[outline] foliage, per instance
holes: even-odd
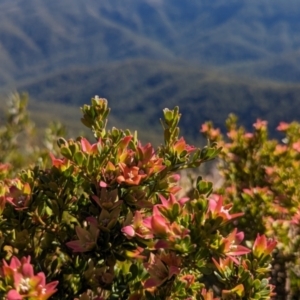
[[[224,148],[220,154],[220,169],[224,179],[223,186],[219,191],[229,203],[233,205],[232,212],[241,212],[245,214],[234,224],[244,231],[247,239],[252,239],[258,233],[271,237],[275,237],[278,241],[277,251],[287,269],[287,274],[282,275],[288,277],[284,299],[292,299],[293,295],[299,295],[300,281],[299,266],[300,258],[299,245],[300,241],[299,236],[299,219],[300,196],[298,187],[300,158],[300,124],[296,122],[289,123],[281,122],[276,129],[285,135],[280,142],[268,138],[267,122],[258,119],[254,126],[253,132],[246,132],[245,128],[237,126],[237,117],[231,114],[226,122],[227,128],[227,139],[221,134],[219,129],[214,128],[211,122],[205,123],[202,127],[202,132],[212,141],[216,142]],[[278,263],[275,258],[274,266]]]
[[[198,177],[195,188],[188,197],[178,198],[175,194],[180,190],[178,170],[194,168],[216,157],[222,150],[214,142],[201,149],[187,144],[179,134],[178,124],[180,117],[178,106],[172,110],[164,109],[162,123],[165,143],[155,150],[150,143],[143,145],[138,139],[137,134],[115,128],[107,131],[106,124],[109,111],[106,100],[94,97],[91,104],[82,106],[82,123],[90,129],[96,139],[93,144],[83,137],[67,140],[63,138],[58,139],[60,157],[50,152],[52,164],[49,168],[37,165],[21,171],[16,178],[10,179],[3,171],[0,192],[1,216],[0,223],[2,264],[0,282],[0,295],[9,299],[71,299],[207,299],[271,299],[273,287],[269,282],[271,254],[277,242],[266,239],[265,235],[259,235],[245,246],[243,232],[229,226],[242,215],[238,212],[231,214],[232,204],[224,204],[224,198],[212,193],[212,184]]]
[[[59,135],[65,134],[65,128],[58,122],[51,122],[42,134],[43,138],[39,140],[36,130],[35,125],[31,120],[27,110],[28,100],[28,96],[25,94],[21,94],[16,93],[10,95],[7,103],[8,107],[4,124],[1,124],[0,129],[0,163],[1,161],[0,179],[9,174],[15,174],[23,168],[34,164],[47,165],[49,160],[47,156],[49,151],[57,155],[58,147],[54,144]]]

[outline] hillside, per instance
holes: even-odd
[[[252,80],[205,69],[193,68],[184,64],[155,63],[151,60],[129,61],[99,66],[92,68],[76,68],[41,78],[38,82],[28,83],[18,87],[22,90],[27,90],[34,99],[38,99],[50,103],[54,101],[80,106],[85,103],[94,95],[107,98],[112,109],[112,116],[132,128],[154,129],[159,128],[159,119],[161,115],[161,110],[166,107],[172,108],[178,104],[183,114],[181,123],[185,134],[195,138],[199,136],[198,131],[201,124],[207,120],[212,120],[219,126],[223,126],[226,118],[230,112],[234,112],[240,117],[241,123],[250,128],[257,118],[268,119],[270,126],[274,129],[280,121],[300,120],[299,111],[294,108],[300,106],[300,84],[284,84],[268,81]]]
[[[198,137],[198,130],[201,123],[211,118],[220,127],[230,111],[240,115],[241,122],[250,128],[257,117],[268,119],[273,129],[280,120],[300,120],[300,115],[295,108],[299,106],[300,52],[300,2],[296,0],[285,2],[281,0],[218,0],[214,1],[204,0],[127,0],[125,6],[122,0],[84,1],[77,0],[51,1],[29,0],[1,0],[0,8],[0,92],[27,91],[35,101],[31,107],[41,121],[57,117],[73,122],[71,112],[67,118],[63,113],[90,101],[92,96],[97,94],[108,99],[113,112],[112,119],[131,128],[141,127],[147,130],[158,128],[162,108],[179,105],[183,113],[182,124],[186,134],[194,138]]]
[[[14,87],[20,80],[33,79],[71,67],[93,66],[102,63],[121,61],[129,59],[146,59],[170,61],[184,60],[192,64],[196,63],[207,67],[216,66],[235,71],[239,74],[247,74],[282,80],[281,73],[268,72],[280,64],[286,71],[292,64],[286,61],[286,55],[292,61],[299,57],[300,33],[300,1],[291,0],[287,3],[281,0],[218,0],[214,1],[202,0],[181,1],[177,0],[127,0],[125,6],[122,0],[85,1],[75,0],[54,0],[50,1],[28,0],[24,1],[14,0],[1,0],[0,5],[0,86]],[[300,72],[298,66],[294,64],[292,73],[288,76],[288,81],[298,81]]]

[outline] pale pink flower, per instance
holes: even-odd
[[[224,200],[222,196],[214,194],[214,196],[213,194],[209,200],[208,211],[208,212],[212,217],[213,218],[221,217],[222,218],[224,222],[226,222],[238,217],[242,216],[244,213],[240,213],[230,214],[230,211],[232,207],[232,204],[223,205]]]
[[[76,233],[79,239],[77,240],[71,241],[66,243],[67,246],[73,250],[73,252],[86,252],[90,251],[97,245],[97,241],[99,234],[100,230],[99,230],[97,225],[92,222],[91,222],[88,230],[79,226],[76,226]]]
[[[277,241],[273,240],[267,239],[265,235],[261,235],[261,236],[258,234],[254,243],[253,248],[253,255],[258,258],[259,258],[263,256],[270,255],[277,244]]]
[[[289,128],[289,124],[285,122],[280,122],[277,128],[275,128],[279,131],[285,131]]]
[[[34,275],[33,267],[30,263],[30,257],[24,257],[20,260],[14,256],[11,260],[9,266],[4,259],[3,261],[2,274],[8,282],[13,282],[14,288],[8,291],[6,298],[8,300],[20,300],[24,299],[41,300],[46,300],[50,297],[56,292],[56,287],[59,281],[56,281],[46,284],[46,279],[45,274],[41,272],[36,275]]]

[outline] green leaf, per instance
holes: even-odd
[[[63,156],[68,159],[72,159],[72,153],[68,147],[64,146],[62,147],[61,147],[60,151]]]
[[[168,129],[165,129],[164,132],[164,140],[166,144],[169,144],[170,138],[171,137],[170,132]]]
[[[131,281],[135,279],[138,275],[139,271],[139,269],[136,264],[133,264],[131,265],[129,270],[132,276],[131,277]]]
[[[89,156],[88,160],[87,161],[87,170],[89,174],[92,174],[93,170],[94,172],[95,167],[95,163],[93,157]]]
[[[88,120],[86,119],[88,118],[81,118],[81,120],[82,124],[89,128],[91,128],[91,126],[92,126],[90,121]]]
[[[213,185],[211,182],[205,181],[199,181],[197,185],[197,189],[199,193],[199,194],[203,194],[204,195],[209,193],[210,192],[211,192]]]
[[[126,260],[126,256],[125,258],[123,255],[116,252],[114,252],[114,255],[117,260],[122,261],[122,262]]]
[[[74,217],[67,211],[65,211],[63,212],[62,221],[67,224],[76,223],[74,224],[79,224],[78,220]]]
[[[173,111],[172,111],[167,108],[165,108],[164,110],[163,108],[164,117],[166,121],[167,124],[172,121],[173,117]]]
[[[56,259],[52,262],[51,266],[51,270],[52,274],[56,272],[57,271],[58,263],[58,259]]]
[[[60,217],[60,209],[58,204],[56,200],[51,200],[51,209],[52,207],[53,215],[56,217],[54,218],[58,218],[59,215]]]
[[[57,143],[60,148],[63,146],[67,146],[67,142],[64,138],[60,137],[57,141]]]
[[[172,164],[170,160],[165,160],[164,162],[167,167],[171,166]]]
[[[80,152],[76,152],[74,155],[74,159],[75,163],[76,163],[80,166],[82,166],[86,158],[84,154],[83,153],[79,151]]]
[[[253,285],[256,291],[257,290],[258,291],[260,289],[261,283],[259,279],[255,279],[252,284],[253,284]]]

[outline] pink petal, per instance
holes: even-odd
[[[133,226],[126,226],[122,228],[121,231],[126,235],[130,237],[134,237],[135,235],[135,230],[131,227]]]
[[[22,300],[22,296],[15,290],[10,290],[7,294],[7,300]]]
[[[154,234],[163,235],[165,235],[169,229],[169,224],[168,224],[166,219],[160,215],[156,215],[151,218],[151,227]]]
[[[33,267],[31,264],[25,263],[24,265],[23,263],[22,269],[22,273],[25,277],[29,277],[29,278],[33,276],[34,276],[34,272]]]
[[[105,188],[109,185],[103,181],[100,181],[99,186],[103,188]]]
[[[13,256],[12,258],[9,266],[13,269],[17,269],[21,266],[21,262],[20,261],[17,257]]]
[[[144,288],[151,288],[157,286],[158,286],[162,283],[153,278],[149,278],[144,284]]]
[[[91,145],[87,139],[86,138],[82,138],[80,142],[81,143],[81,147],[83,152],[88,152],[88,154],[91,150]]]

